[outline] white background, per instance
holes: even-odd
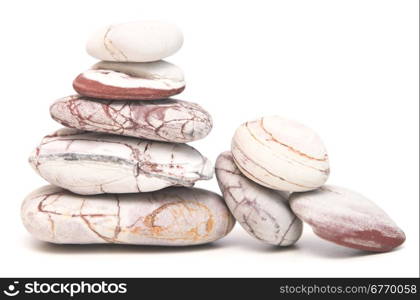
[[[419,276],[419,27],[418,0],[284,1],[121,1],[0,1],[1,101],[1,144],[0,276],[360,276]],[[323,139],[329,152],[332,173],[329,182],[359,191],[384,208],[406,233],[407,241],[401,248],[386,254],[365,254],[318,239],[307,226],[301,240],[292,248],[276,248],[262,244],[248,236],[238,224],[229,236],[210,245],[190,248],[170,248],[102,245],[96,246],[60,246],[41,243],[30,237],[21,224],[19,213],[21,201],[30,191],[47,183],[36,175],[27,162],[27,157],[43,136],[60,127],[49,116],[48,107],[55,99],[73,93],[71,83],[75,76],[96,61],[85,53],[85,43],[90,33],[103,25],[141,19],[159,19],[173,21],[183,29],[185,40],[183,48],[168,60],[182,67],[187,77],[187,89],[178,98],[199,103],[213,115],[215,127],[207,138],[192,145],[214,161],[219,153],[229,148],[231,137],[238,124],[264,115],[277,114],[300,121],[316,130]],[[196,185],[218,192],[217,183],[213,180]]]

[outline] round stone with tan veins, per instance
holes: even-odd
[[[300,237],[302,233],[302,223],[291,210],[287,200],[288,196],[286,192],[277,191],[263,187],[250,180],[241,173],[233,161],[232,156],[230,152],[224,152],[217,157],[216,166],[216,175],[218,183],[228,207],[235,218],[248,233],[255,238],[263,242],[274,245],[283,246],[287,246],[295,243]]]
[[[166,143],[121,136],[82,131],[68,128],[64,128],[52,134],[45,137],[29,158],[30,165],[48,182],[76,193],[85,195],[107,193],[130,193],[155,191],[170,186],[193,186],[196,181],[210,179],[213,174],[213,166],[211,162],[192,147],[185,144]]]
[[[80,74],[73,82],[73,87],[79,94],[90,97],[102,99],[123,100],[144,100],[163,99],[180,93],[184,90],[185,86],[184,76],[182,70],[173,64],[161,60],[161,61],[145,63],[126,63],[103,61],[96,64],[86,71]]]
[[[131,22],[106,26],[95,32],[89,39],[87,43],[86,49],[89,55],[101,60],[123,62],[148,62],[160,60],[173,54],[179,50],[183,43],[183,35],[180,29],[173,24],[159,21],[138,21],[136,22]]]
[[[405,234],[385,212],[373,202],[360,194],[342,187],[326,185],[314,191],[299,193],[293,193],[290,197],[290,204],[292,209],[297,216],[312,227],[314,233],[324,239],[343,246],[367,251],[380,252],[389,251],[405,242]]]
[[[329,176],[329,164],[327,152],[319,136],[312,130],[296,121],[288,120],[278,116],[269,116],[242,124],[236,131],[232,140],[231,148],[234,161],[244,175],[261,185],[273,189],[293,192],[313,190],[323,185]]]
[[[92,99],[78,95],[74,95],[59,99],[50,106],[50,113],[52,118],[66,127],[75,128],[82,130],[100,132],[143,138],[151,140],[180,143],[185,143],[197,140],[203,138],[208,135],[212,128],[212,119],[209,113],[197,104],[190,102],[172,99],[148,101],[123,101],[101,100]]]
[[[21,215],[24,226],[34,237],[40,240],[60,244],[86,244],[109,243],[147,245],[182,246],[204,244],[220,239],[229,233],[233,228],[235,221],[220,196],[209,191],[195,188],[168,188],[157,192],[128,194],[107,194],[91,196],[76,195],[59,187],[49,185],[36,190],[26,197],[21,208]]]

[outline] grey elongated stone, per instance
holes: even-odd
[[[50,183],[80,194],[121,193],[150,192],[170,186],[193,186],[196,181],[210,179],[213,174],[213,164],[192,147],[184,144],[177,144],[158,142],[114,135],[80,131],[68,128],[64,128],[52,134],[45,137],[31,155],[29,161],[33,168],[45,179]]]
[[[99,132],[144,138],[152,140],[181,143],[189,142],[203,138],[208,135],[212,128],[212,119],[209,113],[195,103],[172,99],[140,101],[104,100],[97,100],[78,95],[74,95],[62,98],[51,105],[50,110],[52,118],[66,127],[75,128],[82,130]]]
[[[92,195],[88,196],[77,195],[58,187],[50,185],[36,190],[26,197],[21,208],[21,215],[24,226],[37,239],[53,243],[64,244],[82,244],[107,243],[177,246],[195,245],[211,242],[221,238],[228,234],[233,228],[235,221],[220,196],[209,191],[195,188],[172,187],[160,191],[148,193]]]
[[[220,154],[216,162],[216,176],[225,200],[234,217],[249,234],[259,240],[273,245],[284,246],[294,244],[301,236],[303,227],[302,223],[291,210],[288,204],[287,197],[287,193],[269,189],[255,183],[243,175],[234,163],[231,152],[225,152]]]

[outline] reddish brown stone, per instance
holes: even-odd
[[[315,234],[324,239],[346,247],[375,252],[385,252],[397,247],[405,241],[405,234],[391,219],[384,211],[373,202],[359,194],[343,188],[335,186],[324,186],[317,190],[301,193],[293,193],[290,197],[290,204],[293,211],[298,217],[311,226]]]
[[[90,97],[102,99],[119,100],[152,100],[163,99],[180,93],[186,88],[184,86],[180,88],[167,90],[161,89],[141,88],[143,87],[135,88],[129,88],[107,85],[101,83],[97,81],[91,80],[84,77],[82,72],[73,82],[73,87],[79,94]]]
[[[74,89],[81,95],[94,98],[112,100],[150,100],[163,99],[181,93],[185,87],[184,75],[181,69],[173,64],[162,60],[160,61],[145,63],[112,62],[104,61],[99,62],[81,74],[74,80],[73,85]]]

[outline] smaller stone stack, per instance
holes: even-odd
[[[27,197],[22,206],[22,219],[27,230],[39,239],[55,243],[119,243],[156,245],[190,245],[206,243],[219,239],[230,232],[234,224],[234,219],[220,196],[211,192],[191,187],[199,180],[207,180],[213,177],[213,164],[198,151],[185,143],[204,138],[212,129],[211,115],[196,103],[167,98],[180,93],[186,88],[183,73],[180,68],[162,59],[177,52],[183,44],[183,35],[176,26],[164,22],[146,21],[107,26],[93,34],[87,44],[87,51],[91,56],[102,60],[74,79],[73,86],[78,93],[58,100],[50,106],[51,117],[66,127],[44,138],[28,160],[37,173],[53,185],[38,189]]]
[[[317,133],[301,123],[278,116],[267,116],[254,120],[248,121],[237,128],[232,139],[231,150],[221,153],[216,162],[216,177],[226,202],[234,217],[249,234],[260,241],[277,246],[286,246],[294,244],[301,237],[303,225],[302,221],[310,225],[316,235],[335,244],[364,251],[381,252],[390,251],[405,242],[405,234],[389,216],[375,203],[356,192],[337,186],[325,185],[330,173],[329,159],[325,146]]]

